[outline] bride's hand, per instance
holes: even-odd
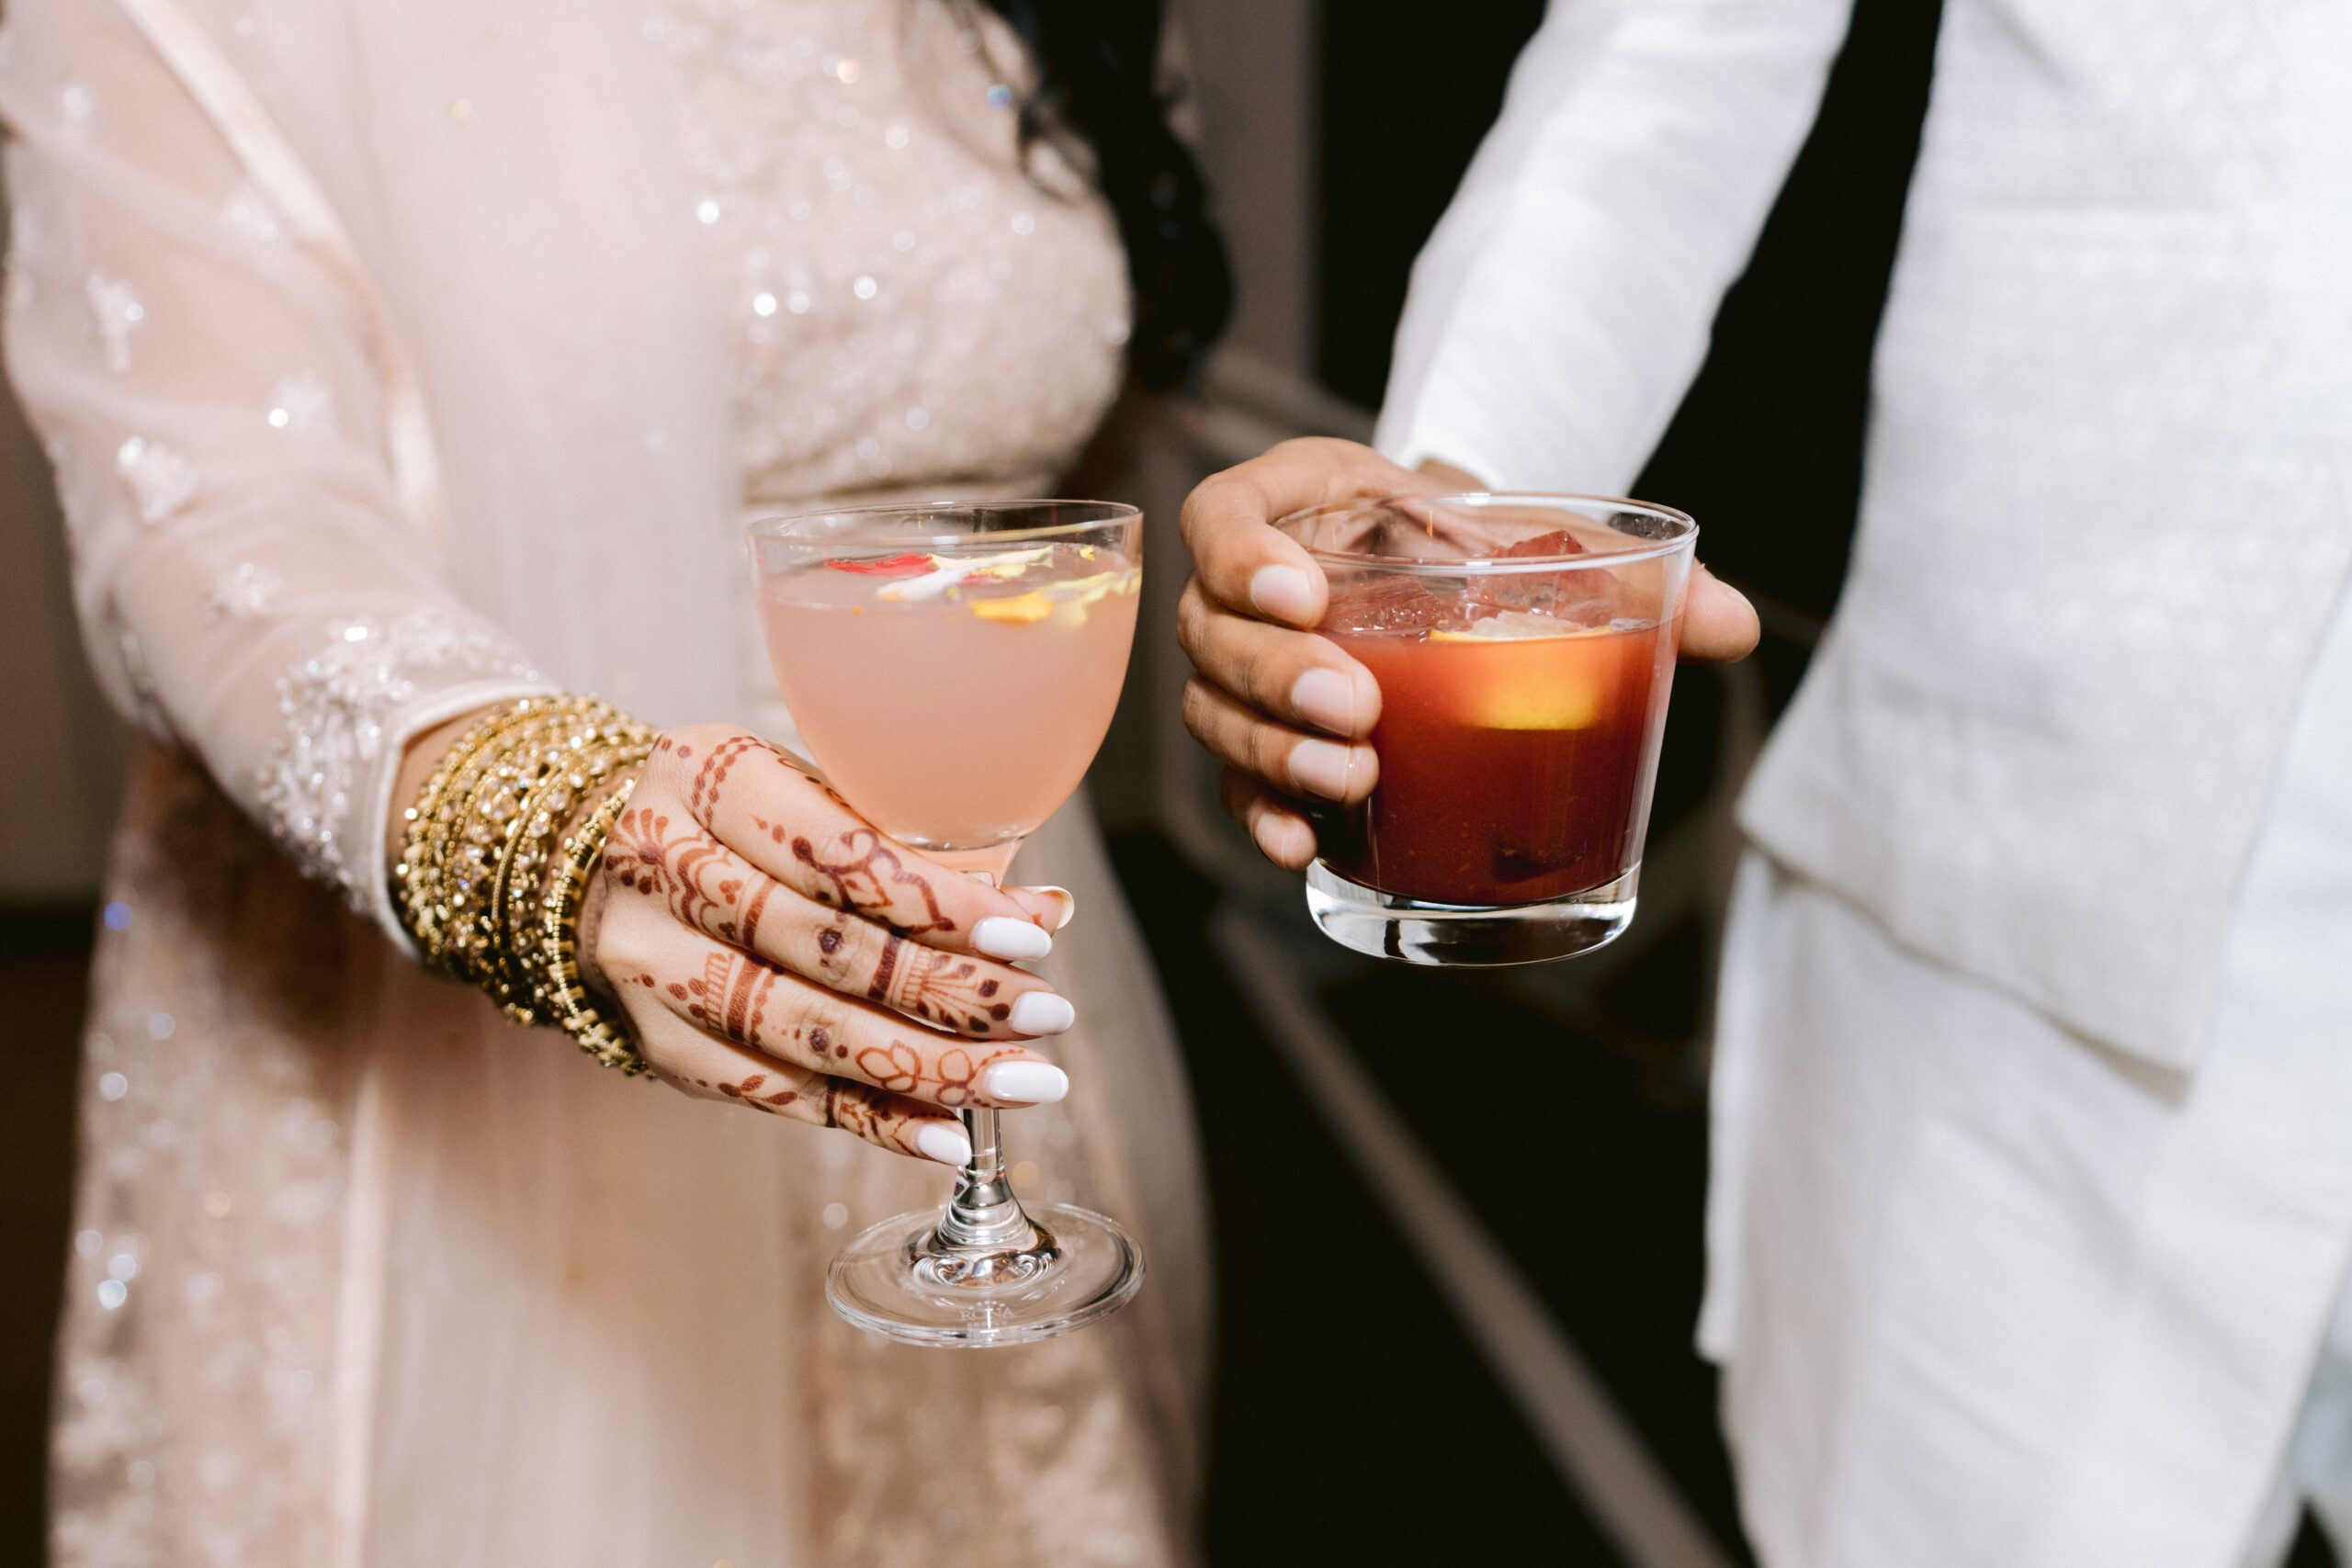
[[[969,1152],[959,1121],[940,1108],[1018,1106],[1060,1100],[1067,1077],[1021,1042],[1069,1028],[1074,1010],[1046,981],[998,961],[1043,957],[1071,906],[1057,889],[990,888],[883,836],[820,783],[767,743],[728,725],[697,725],[662,736],[611,832],[581,927],[583,976],[625,1010],[656,1073],[680,1089],[852,1133],[895,1151],[959,1165]]]

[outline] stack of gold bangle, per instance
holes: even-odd
[[[450,747],[404,816],[407,826],[392,887],[404,924],[431,966],[487,991],[516,1021],[562,1028],[600,1062],[636,1073],[648,1071],[624,1023],[602,1010],[579,979],[577,927],[581,897],[632,781],[622,776],[650,754],[655,732],[594,698],[565,695],[520,699],[490,714]],[[559,848],[555,841],[578,807],[608,789],[611,793]]]

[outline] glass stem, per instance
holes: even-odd
[[[993,1109],[969,1109],[960,1112],[973,1153],[959,1175],[957,1190],[939,1225],[939,1237],[952,1247],[992,1250],[1023,1250],[1034,1245],[1037,1233],[1013,1194],[1004,1171],[999,1129],[999,1112]]]
[[[951,1247],[994,1251],[1024,1250],[1035,1245],[1038,1235],[1012,1190],[1002,1162],[998,1111],[992,1108],[963,1110],[960,1113],[972,1153],[960,1173],[956,1191],[938,1227],[938,1238]],[[998,886],[1021,842],[1017,840],[1005,844],[967,852],[931,852],[934,858],[992,887]]]

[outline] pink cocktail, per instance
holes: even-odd
[[[862,507],[757,523],[750,536],[763,633],[780,686],[808,752],[848,805],[888,835],[969,874],[999,880],[1023,840],[1077,789],[1110,725],[1129,658],[1140,586],[1141,516],[1133,507],[1093,502],[1044,501]],[[973,1152],[946,1210],[899,1215],[865,1231],[833,1259],[826,1280],[829,1302],[851,1324],[910,1343],[957,1347],[1009,1346],[1070,1331],[1119,1308],[1140,1288],[1142,1252],[1113,1219],[1067,1204],[1022,1205],[1007,1181],[994,1109],[962,1111]]]
[[[1017,548],[826,559],[764,577],[760,605],[766,643],[785,697],[806,744],[837,790],[886,833],[956,863],[1001,873],[1014,848],[1077,788],[1108,726],[1125,677],[1136,623],[1140,568],[1127,552],[1099,545],[1048,542]]]

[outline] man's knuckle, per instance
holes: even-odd
[[[1258,706],[1271,710],[1287,702],[1287,692],[1281,681],[1282,670],[1286,661],[1278,644],[1272,638],[1252,638],[1248,646],[1238,653],[1241,691]]]
[[[1189,653],[1195,651],[1196,644],[1203,631],[1207,611],[1200,588],[1199,578],[1195,577],[1189,581],[1179,601],[1176,615],[1176,626],[1180,644]]]
[[[1251,726],[1247,745],[1247,752],[1254,771],[1263,777],[1286,780],[1289,775],[1288,764],[1292,746],[1289,736],[1271,726],[1260,724]]]

